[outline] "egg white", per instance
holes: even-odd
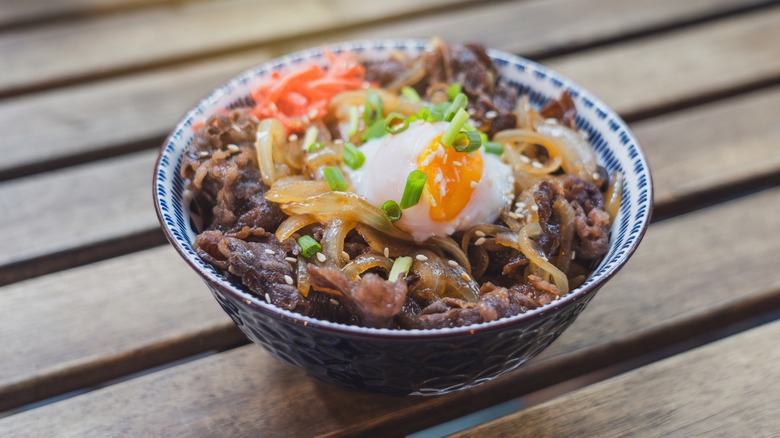
[[[418,156],[428,148],[430,143],[446,129],[448,123],[426,123],[419,121],[411,123],[409,128],[396,135],[389,134],[383,137],[370,140],[360,147],[366,159],[362,167],[356,170],[346,169],[356,193],[364,197],[373,204],[380,206],[386,201],[393,200],[400,203],[408,175],[418,168]],[[417,242],[422,242],[433,236],[445,236],[478,224],[494,222],[512,201],[514,184],[511,168],[495,155],[483,152],[483,173],[467,204],[454,219],[447,221],[436,221],[430,218],[430,210],[433,200],[424,191],[419,203],[412,207],[404,210],[400,221],[396,222],[396,226],[410,233]]]

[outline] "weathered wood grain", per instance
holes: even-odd
[[[228,78],[270,57],[269,50],[260,49],[255,51],[216,58],[207,63],[186,63],[167,69],[101,81],[44,93],[20,96],[0,101],[0,125],[14,129],[6,129],[0,149],[3,159],[0,163],[0,180],[33,173],[136,149],[159,145],[165,133],[171,129],[187,109]]]
[[[704,100],[731,92],[780,81],[780,45],[768,43],[780,39],[780,8],[773,8],[705,25],[673,31],[659,36],[596,49],[554,60],[549,65],[589,89],[614,109],[631,119],[695,101]],[[636,101],[643,101],[642,110],[636,110]]]
[[[679,436],[774,436],[780,429],[780,350],[776,345],[780,333],[780,322],[774,322],[751,330],[588,387],[453,436],[458,437],[557,437],[565,436],[592,437],[630,436],[643,437]]]
[[[10,90],[32,89],[35,84],[61,84],[80,77],[95,77],[151,65],[254,46],[275,40],[352,26],[363,23],[400,17],[444,7],[451,8],[474,0],[436,0],[424,2],[413,0],[399,0],[368,5],[358,0],[294,0],[285,2],[265,1],[226,0],[218,2],[193,2],[165,8],[152,8],[95,18],[0,34],[0,51],[4,58],[4,67],[0,82],[0,96]]]
[[[676,341],[739,317],[780,305],[780,279],[776,275],[780,237],[776,232],[780,219],[780,189],[774,189],[653,225],[631,262],[598,295],[571,328],[542,355],[520,371],[501,380],[464,392],[437,398],[391,398],[339,390],[306,378],[300,371],[278,363],[259,347],[251,345],[1,420],[0,427],[12,432],[28,429],[32,434],[56,434],[60,424],[69,424],[69,434],[102,434],[114,427],[126,434],[205,435],[217,432],[236,436],[301,434],[334,431],[358,435],[392,426],[395,433],[410,432],[520,394]],[[157,307],[149,302],[152,321],[164,343],[183,315],[174,307]],[[34,318],[28,322],[22,317],[10,328],[12,336],[25,339],[40,333]],[[34,286],[40,279],[13,286],[16,293],[31,297],[47,295]],[[44,366],[37,373],[27,373],[26,379],[46,381]],[[134,299],[105,290],[101,294],[121,301]],[[141,272],[125,274],[141,282],[153,281]],[[171,254],[162,252],[148,261],[166,266],[162,258]],[[84,277],[111,275],[105,266]],[[41,354],[33,344],[24,354],[34,358]],[[120,333],[124,318],[118,316],[114,333]],[[674,272],[661,260],[674,260]],[[78,282],[66,282],[70,288],[78,289]],[[111,343],[111,339],[100,338],[99,344]],[[745,214],[759,209],[763,214]],[[131,271],[138,264],[127,264]],[[65,339],[61,348],[69,348]]]
[[[245,340],[211,296],[203,282],[180,259],[171,246],[165,246],[15,284],[2,289],[0,300],[3,316],[0,320],[0,339],[4,339],[0,365],[0,411],[134,372],[138,370],[216,348],[225,348]],[[45,374],[51,378],[38,379]]]
[[[43,23],[53,20],[72,19],[132,8],[169,3],[181,2],[181,0],[40,0],[34,1],[0,0],[0,29]]]

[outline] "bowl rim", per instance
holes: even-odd
[[[558,81],[593,103],[593,107],[609,115],[622,129],[636,149],[637,159],[643,166],[647,181],[646,212],[638,221],[642,224],[637,231],[629,233],[636,236],[633,242],[601,276],[585,286],[579,286],[565,295],[545,305],[527,312],[491,321],[462,326],[431,329],[392,329],[357,326],[317,319],[274,306],[258,296],[240,289],[223,277],[219,277],[199,264],[180,245],[163,217],[157,185],[166,146],[176,140],[175,133],[186,127],[197,113],[196,109],[232,91],[243,80],[256,76],[263,71],[286,65],[293,60],[307,59],[322,55],[325,49],[335,51],[353,51],[358,47],[365,49],[423,47],[427,46],[428,40],[408,39],[366,39],[324,44],[266,60],[237,74],[221,84],[191,106],[166,137],[159,149],[153,176],[153,196],[156,215],[166,238],[176,251],[192,269],[199,274],[209,287],[217,287],[223,293],[268,316],[308,329],[313,329],[353,338],[399,340],[429,340],[490,333],[529,323],[574,304],[594,294],[624,266],[635,252],[649,226],[654,203],[652,174],[644,152],[625,121],[602,101],[579,84],[543,65],[518,55],[494,49],[486,49],[492,60],[499,59],[524,66]],[[173,174],[172,178],[181,177]]]

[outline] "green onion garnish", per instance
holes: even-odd
[[[411,257],[405,256],[396,258],[394,262],[390,272],[388,276],[388,281],[394,282],[401,278],[405,277],[411,267],[413,261]]]
[[[482,144],[481,137],[477,131],[465,131],[467,132],[462,132],[457,135],[455,140],[452,145],[455,150],[459,152],[472,152],[478,150]]]
[[[371,124],[378,120],[383,118],[383,102],[380,95],[374,90],[367,90],[366,103],[363,116],[365,124],[367,125]]]
[[[458,111],[465,108],[468,104],[468,100],[465,94],[459,92],[447,109],[444,114],[444,121],[451,121],[455,115]]]
[[[504,150],[504,148],[502,144],[494,142],[485,142],[484,144],[484,148],[486,152],[501,156],[503,154]]]
[[[426,118],[426,122],[432,123],[433,122],[439,122],[444,120],[444,114],[443,112],[438,110],[439,109],[432,108],[434,109],[430,109],[428,114]]]
[[[376,138],[383,137],[387,132],[385,123],[384,119],[379,119],[368,127],[361,136],[361,141],[367,141],[371,139]]]
[[[315,143],[311,143],[306,149],[307,152],[313,152],[322,148],[323,146],[323,144],[319,142],[313,142]]]
[[[402,213],[400,206],[394,200],[389,200],[382,204],[381,208],[392,222],[395,222],[401,219]]]
[[[348,185],[341,171],[338,167],[330,166],[323,169],[323,173],[330,187],[334,191],[344,191],[347,189]]]
[[[447,92],[449,97],[449,100],[454,100],[459,93],[461,93],[462,87],[460,83],[453,83],[447,88]]]
[[[309,151],[314,150],[310,148],[316,141],[318,134],[318,128],[315,126],[310,126],[306,131],[302,146],[304,150]]]
[[[410,123],[408,119],[402,114],[395,112],[388,115],[384,120],[387,132],[391,134],[397,134],[407,129]],[[395,121],[400,119],[401,123],[394,123]]]
[[[347,135],[351,138],[356,134],[359,128],[359,110],[357,106],[349,106],[349,127]]]
[[[446,146],[451,146],[455,140],[461,129],[468,119],[470,115],[461,107],[455,114],[450,124],[446,129],[442,136],[441,142]]]
[[[401,209],[406,209],[414,206],[418,203],[428,176],[423,172],[419,170],[413,170],[408,176],[400,205]]]
[[[315,239],[308,235],[304,235],[298,238],[298,243],[301,248],[301,253],[306,259],[310,258],[316,254],[321,251],[322,247],[320,243],[315,240]]]
[[[421,100],[420,96],[419,95],[415,89],[409,86],[405,86],[401,88],[401,93],[408,101],[413,102],[420,102]]]
[[[352,169],[355,170],[359,169],[365,162],[365,157],[363,153],[353,144],[349,142],[345,142],[343,150],[342,157],[343,162]]]

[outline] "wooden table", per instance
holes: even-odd
[[[218,1],[202,0],[0,0],[0,233],[4,249],[0,256],[0,436],[229,436],[398,435],[413,432],[547,388],[564,394],[467,431],[466,436],[510,435],[549,436],[667,435],[778,436],[780,427],[780,312],[780,2],[761,0],[416,1],[364,2],[357,0]],[[199,280],[164,241],[151,202],[151,170],[162,138],[189,106],[224,79],[252,65],[294,49],[354,38],[427,37],[436,34],[450,41],[474,40],[544,62],[595,92],[629,121],[648,155],[657,188],[655,221],[632,261],[599,294],[571,328],[545,352],[521,370],[494,383],[439,398],[394,398],[345,391],[315,382],[245,340]]]

